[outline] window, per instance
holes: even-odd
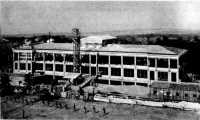
[[[20,52],[19,55],[19,60],[26,60],[26,53],[24,53]]]
[[[99,73],[100,71],[102,75],[108,75],[108,68],[106,67],[99,67]]]
[[[31,70],[31,63],[28,63],[28,70]]]
[[[27,53],[27,60],[31,60],[32,58],[32,54],[31,53]]]
[[[55,61],[59,62],[63,62],[64,58],[62,54],[55,54]]]
[[[186,92],[184,96],[187,97],[188,97],[188,94]]]
[[[121,69],[119,68],[111,68],[111,75],[114,76],[121,76]]]
[[[109,81],[107,80],[100,79],[96,79],[95,81],[96,83],[105,84],[109,84]]]
[[[43,53],[38,53],[38,51],[35,55],[35,60],[38,61],[43,61]]]
[[[92,64],[96,64],[96,55],[91,55],[91,62]]]
[[[45,61],[53,61],[53,54],[51,53],[45,53]]]
[[[141,86],[147,87],[149,85],[146,83],[136,83],[136,85]]]
[[[89,74],[89,66],[82,66],[81,71],[81,73],[88,74]]]
[[[96,67],[91,67],[91,75],[96,75]]]
[[[14,53],[14,60],[17,61],[18,61],[18,53]]]
[[[110,60],[110,64],[121,64],[121,56],[110,56],[111,62]]]
[[[36,63],[35,65],[35,69],[38,70],[43,70],[43,64],[41,63]]]
[[[164,68],[168,68],[168,59],[157,59],[157,67]]]
[[[150,80],[155,80],[154,71],[150,71]]]
[[[177,60],[175,59],[170,59],[170,68],[177,68]]]
[[[145,78],[146,80],[147,76],[147,70],[142,70],[138,69],[137,72],[137,77],[140,78]]]
[[[153,90],[153,95],[156,95],[157,94],[157,90]]]
[[[46,71],[53,71],[53,64],[46,64]]]
[[[134,60],[135,62],[134,57],[131,57],[125,56],[123,58],[123,64],[126,65],[134,65]]]
[[[73,72],[73,65],[66,65],[66,72]]]
[[[134,69],[124,69],[124,76],[127,77],[134,77]]]
[[[66,54],[65,57],[65,61],[68,62],[73,62],[73,55],[71,54]]]
[[[161,81],[168,81],[168,72],[158,72],[158,80]]]
[[[89,63],[89,55],[82,55],[82,57],[81,62],[84,63]]]
[[[24,63],[20,63],[20,70],[26,70],[26,64]]]
[[[155,67],[155,58],[149,58],[149,66],[151,67]]]
[[[109,63],[108,56],[99,55],[98,60],[99,64],[108,64]]]
[[[179,94],[180,93],[176,92],[176,96],[179,96]]]
[[[62,72],[63,72],[63,65],[61,64],[56,64],[55,67],[55,71]]]
[[[193,98],[196,98],[197,96],[197,94],[193,94]]]
[[[147,66],[147,58],[145,57],[136,57],[136,65],[145,66]]]
[[[13,64],[16,66],[14,67],[17,71],[18,67],[18,63]]]
[[[123,83],[120,81],[113,81],[115,80],[112,81],[111,79],[110,84],[113,85],[121,85]]]
[[[177,78],[176,74],[177,73],[171,73],[171,78],[172,82],[176,82],[177,79],[176,76]]]

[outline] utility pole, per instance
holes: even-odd
[[[73,37],[73,72],[78,73],[80,73],[81,62],[80,61],[80,32],[78,28],[74,28],[72,29]]]

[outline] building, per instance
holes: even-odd
[[[152,83],[151,90],[151,96],[152,98],[156,98],[161,100],[174,101],[187,101],[196,102],[200,102],[200,84],[198,83],[173,83],[157,81],[157,82]]]
[[[186,52],[185,50],[157,45],[150,45],[118,44],[111,44],[103,45],[103,41],[117,38],[110,36],[89,36],[81,39],[81,46],[80,50],[81,56],[81,74],[87,74],[94,75],[101,71],[102,75],[97,82],[102,84],[123,85],[136,85],[147,86],[151,84],[151,82],[158,81],[165,81],[178,83],[182,81],[179,78],[180,63],[179,62],[180,57]],[[69,73],[73,72],[73,43],[44,43],[35,45],[34,46],[35,51],[36,71],[44,72],[45,75],[59,76],[64,77]],[[12,50],[13,52],[14,60],[13,65],[13,69],[14,73],[22,73],[26,74],[31,72],[33,63],[32,50],[30,46],[23,46]]]

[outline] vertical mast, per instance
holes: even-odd
[[[78,73],[80,73],[80,69],[81,65],[80,60],[80,32],[78,28],[74,28],[72,29],[73,37],[73,72]]]

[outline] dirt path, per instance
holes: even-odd
[[[200,118],[197,114],[193,112],[183,111],[167,108],[160,108],[141,106],[137,105],[119,104],[115,104],[111,103],[111,104],[100,102],[85,102],[81,100],[67,99],[62,102],[66,104],[67,104],[68,108],[67,110],[63,105],[63,108],[58,108],[55,106],[55,102],[51,102],[49,107],[47,104],[43,104],[42,102],[37,102],[32,105],[25,105],[23,108],[23,104],[10,101],[5,102],[1,104],[2,112],[7,114],[6,117],[12,119],[17,119],[15,118],[21,119],[22,117],[22,110],[24,109],[25,113],[25,117],[29,119],[56,119],[77,120],[200,120]],[[74,103],[76,108],[74,111]],[[104,114],[103,108],[105,108],[105,112]],[[94,110],[94,106],[95,108],[95,113]]]

